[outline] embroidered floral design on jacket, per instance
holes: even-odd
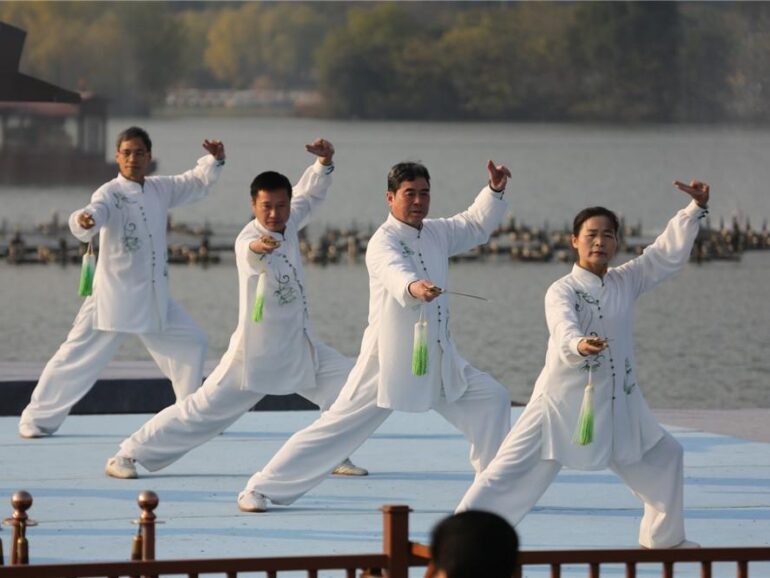
[[[281,275],[276,273],[276,278],[278,285],[278,289],[274,290],[274,294],[278,299],[279,304],[283,305],[291,303],[297,299],[297,293],[295,288],[291,284],[291,280],[289,274]]]
[[[413,250],[401,240],[399,240],[399,242],[402,248],[402,256],[407,257],[413,256],[415,254]]]
[[[599,301],[585,291],[578,289],[574,289],[577,299],[574,306],[580,322],[583,335],[596,334],[595,332],[590,332],[594,317],[593,306],[598,305]]]
[[[134,234],[137,228],[135,223],[129,222],[124,225],[123,232],[122,242],[124,250],[130,253],[136,252],[141,246],[141,241],[139,237]]]
[[[119,191],[115,191],[113,195],[113,203],[117,209],[122,210],[125,205],[131,204],[135,204],[138,202],[135,200],[129,199],[125,194]]]

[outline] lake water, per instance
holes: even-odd
[[[390,165],[403,159],[422,160],[432,172],[433,217],[461,211],[486,181],[486,159],[506,163],[515,174],[505,194],[518,221],[561,226],[587,204],[604,204],[627,216],[630,223],[643,222],[646,231],[655,234],[687,199],[669,185],[672,179],[700,178],[712,183],[712,219],[750,215],[755,228],[770,215],[770,130],[690,127],[617,128],[548,125],[352,122],[293,119],[205,119],[137,120],[150,131],[161,174],[179,172],[192,166],[204,138],[223,139],[229,156],[224,176],[208,200],[174,211],[174,220],[232,228],[248,219],[248,185],[256,173],[273,168],[296,178],[310,160],[302,144],[322,135],[337,147],[335,181],[330,197],[310,232],[324,225],[379,224],[385,217],[385,176]],[[768,407],[770,320],[766,289],[770,286],[770,253],[747,253],[741,261],[688,265],[683,274],[642,298],[637,307],[635,334],[640,383],[651,406],[675,408]],[[461,352],[472,362],[502,380],[516,401],[526,401],[543,362],[546,342],[543,297],[548,285],[569,270],[569,265],[522,263],[502,259],[452,265],[452,288],[489,297],[490,303],[452,297],[453,331]],[[77,267],[39,266],[13,267],[0,263],[0,361],[45,361],[63,340],[82,300],[76,296]],[[347,355],[356,355],[367,316],[368,283],[364,265],[306,266],[311,315],[318,334]],[[228,262],[207,268],[176,266],[171,268],[172,293],[209,334],[211,359],[222,355],[238,313],[235,266]],[[56,189],[0,188],[0,217],[10,223],[33,224],[48,220],[55,210],[63,217],[87,203],[91,191],[80,186]],[[118,359],[149,359],[137,340],[128,342],[118,355]],[[110,124],[110,140],[131,120]]]

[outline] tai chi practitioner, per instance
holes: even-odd
[[[477,473],[487,466],[510,427],[510,399],[506,389],[488,375],[473,367],[458,354],[449,331],[448,297],[437,288],[447,288],[448,258],[487,241],[508,209],[502,196],[510,171],[488,162],[489,181],[466,211],[445,219],[427,219],[430,202],[430,178],[426,167],[416,163],[395,164],[388,176],[387,200],[391,213],[369,241],[366,260],[370,281],[369,319],[357,361],[336,402],[316,422],[292,436],[263,469],[252,477],[237,499],[241,511],[265,512],[268,499],[277,504],[290,504],[323,480],[340,460],[360,446],[394,410],[423,412],[433,408],[464,433],[471,443],[471,463]],[[414,323],[427,330],[420,371],[412,372]]]
[[[469,489],[456,510],[482,509],[500,513],[515,525],[529,512],[563,466],[584,470],[613,469],[645,505],[638,541],[645,548],[698,546],[685,540],[683,513],[683,451],[681,445],[658,424],[643,398],[637,380],[632,338],[633,306],[638,297],[681,270],[687,262],[702,219],[707,213],[710,186],[696,180],[687,185],[675,180],[674,185],[694,199],[674,216],[662,234],[639,256],[618,267],[607,268],[617,248],[618,220],[614,213],[602,207],[586,208],[575,217],[571,242],[579,257],[571,272],[551,285],[544,299],[549,335],[545,366],[536,382],[531,399],[493,460]]]
[[[165,467],[224,430],[268,394],[279,395],[297,393],[317,404],[323,411],[334,402],[354,362],[318,340],[310,328],[298,233],[306,225],[324,200],[332,179],[334,148],[330,142],[319,138],[305,148],[320,158],[305,171],[295,189],[284,175],[270,171],[259,174],[251,184],[252,210],[256,218],[246,225],[234,242],[239,281],[239,321],[226,353],[199,390],[182,401],[161,411],[121,444],[119,452],[107,462],[106,475],[119,478],[137,478],[135,460],[151,472]],[[346,454],[337,461],[335,473],[345,475],[367,475],[367,471],[351,463]]]
[[[200,387],[207,345],[206,336],[188,314],[169,296],[166,233],[169,209],[205,198],[218,178],[225,161],[225,150],[222,142],[205,140],[202,146],[209,154],[199,159],[196,168],[175,176],[146,176],[152,160],[152,143],[146,131],[132,126],[118,136],[116,158],[120,175],[95,191],[88,206],[72,213],[68,222],[73,235],[83,242],[89,242],[99,233],[99,254],[94,277],[92,295],[86,298],[66,339],[45,367],[29,403],[20,417],[19,432],[24,439],[51,435],[60,427],[71,409],[90,389],[125,339],[132,333],[140,338],[164,374],[171,380],[178,401]]]

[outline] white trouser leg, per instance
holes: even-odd
[[[203,370],[208,343],[206,336],[191,317],[173,299],[169,299],[166,329],[159,333],[147,333],[138,335],[161,370],[171,381],[177,401],[182,400],[201,386]]]
[[[510,429],[510,397],[506,389],[489,375],[469,365],[465,370],[465,378],[469,386],[461,398],[451,403],[444,401],[436,403],[434,409],[463,433],[470,443],[470,461],[477,474],[484,470],[494,457]]]
[[[317,358],[316,387],[309,390],[302,390],[297,393],[319,406],[321,412],[326,411],[336,400],[356,360],[341,354],[334,349],[322,343],[316,343],[315,350]]]
[[[541,405],[537,400],[527,406],[502,444],[497,454],[484,471],[479,474],[457,507],[457,512],[473,509],[490,511],[502,515],[514,526],[529,512],[551,483],[561,468],[561,464],[553,460],[545,460],[541,458],[542,435],[541,431],[543,415]]]
[[[361,381],[351,399],[343,392],[329,409],[322,414],[313,424],[293,435],[273,457],[263,469],[252,476],[247,483],[244,491],[252,491],[262,494],[277,504],[290,504],[317,485],[340,463],[356,449],[385,421],[393,411],[376,406],[378,370],[375,363],[373,368],[361,377]],[[355,387],[355,383],[348,382],[345,387]]]
[[[640,525],[639,544],[648,548],[669,548],[675,546],[685,540],[683,502],[683,450],[681,445],[666,431],[663,438],[652,448],[643,455],[641,461],[626,465],[612,464],[611,467],[644,504],[644,514]]]
[[[182,457],[185,453],[211,439],[232,424],[263,397],[263,393],[241,390],[243,364],[235,360],[229,368],[223,363],[217,366],[199,389],[191,395],[161,411],[121,444],[119,454],[133,458],[148,470],[155,471],[167,466]]]
[[[93,299],[88,297],[82,306],[65,341],[46,365],[32,394],[30,402],[21,414],[20,423],[31,425],[46,433],[53,433],[59,428],[72,408],[93,386],[102,370],[106,367],[128,334],[93,329],[93,319],[95,308]]]

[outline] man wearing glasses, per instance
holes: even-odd
[[[202,145],[208,154],[198,160],[196,167],[182,174],[173,176],[147,176],[152,159],[152,143],[146,131],[132,126],[118,135],[116,157],[119,175],[95,191],[88,206],[71,214],[69,224],[73,235],[83,242],[89,242],[99,233],[99,253],[91,296],[86,298],[65,341],[44,368],[30,402],[21,415],[19,433],[22,438],[36,438],[51,435],[60,427],[71,409],[90,389],[125,339],[133,333],[139,337],[165,375],[171,380],[178,401],[200,387],[207,346],[206,336],[188,314],[169,296],[166,231],[169,209],[204,198],[218,178],[225,161],[224,145],[218,140],[205,140]]]

